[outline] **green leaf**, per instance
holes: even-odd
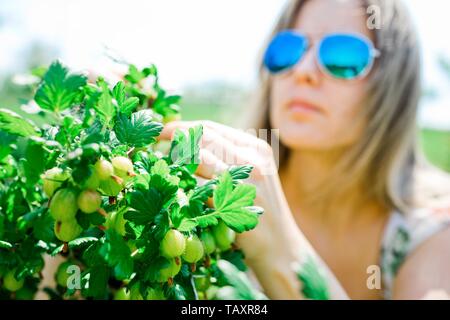
[[[187,300],[187,294],[185,289],[179,284],[176,284],[172,286],[167,286],[165,292],[164,292],[166,297],[169,299],[178,300]]]
[[[37,218],[34,223],[34,234],[36,238],[45,242],[51,242],[55,239],[54,232],[54,221],[50,214],[46,213]]]
[[[218,224],[218,219],[220,216],[218,212],[212,212],[214,213],[204,215],[191,219],[191,221],[193,221],[199,226],[202,228],[205,228],[209,226],[213,226]]]
[[[124,114],[129,115],[134,111],[139,104],[139,98],[135,97],[131,97],[127,99],[126,99],[123,104],[124,105],[120,106],[120,112]]]
[[[155,102],[153,107],[155,111],[163,116],[166,116],[171,114],[175,114],[179,112],[179,108],[178,104],[181,99],[181,96],[177,95],[170,96],[166,96],[164,91],[160,91],[160,93],[157,98]]]
[[[152,282],[157,281],[157,280],[159,276],[160,270],[168,266],[169,262],[166,258],[162,257],[157,257],[152,261],[145,266],[143,279]]]
[[[228,199],[231,195],[233,190],[233,186],[231,177],[229,173],[225,172],[219,178],[218,185],[213,195],[214,207],[215,205],[216,210],[220,210],[220,209],[228,204]]]
[[[131,255],[131,251],[129,247],[123,239],[118,233],[113,230],[106,230],[106,240],[100,250],[100,253],[108,263],[112,267],[114,268],[114,273],[117,279],[122,280],[129,279],[133,271],[133,261]]]
[[[217,265],[223,276],[228,284],[234,288],[234,293],[237,293],[237,299],[248,300],[253,300],[257,299],[257,291],[253,286],[245,273],[236,268],[233,264],[228,261],[224,260],[217,261]]]
[[[52,255],[50,256],[55,256],[60,253],[61,253],[64,247],[64,244],[61,244],[61,245],[57,247],[50,253]]]
[[[112,94],[117,103],[119,110],[119,112],[128,116],[133,112],[138,105],[139,103],[139,98],[135,97],[131,97],[127,99],[125,93],[125,86],[123,82],[119,81],[113,89],[113,90]]]
[[[69,242],[68,244],[69,248],[74,249],[84,246],[84,245],[93,243],[98,241],[98,239],[94,237],[81,237],[83,238],[78,238]]]
[[[199,224],[197,221],[190,219],[183,219],[177,228],[177,226],[176,225],[177,230],[178,230],[181,232],[189,232],[193,230]]]
[[[158,174],[156,174],[151,176],[149,184],[150,185],[159,192],[160,195],[162,200],[162,203],[165,204],[169,202],[176,197],[178,188],[173,179],[168,179]]]
[[[7,109],[0,108],[0,130],[3,130],[8,133],[25,137],[32,136],[37,136],[39,135],[33,124],[27,120],[24,119],[19,115]]]
[[[230,262],[241,271],[245,272],[248,269],[244,261],[245,257],[244,253],[240,250],[229,250],[221,253],[221,258]]]
[[[253,169],[253,167],[249,165],[244,165],[240,166],[234,166],[230,168],[228,170],[233,180],[242,180],[247,179],[250,175],[250,174]]]
[[[155,224],[152,228],[152,233],[154,238],[161,241],[170,228],[170,224],[168,212],[164,209],[161,213],[156,216],[155,220]]]
[[[225,224],[236,232],[240,233],[251,230],[257,226],[258,222],[258,215],[243,208],[241,209],[233,209],[232,211],[222,212],[220,214],[221,219],[225,222]]]
[[[22,162],[24,167],[27,180],[27,183],[32,184],[36,183],[40,179],[40,174],[44,172],[46,163],[46,153],[42,145],[42,141],[38,141],[31,139],[29,139],[25,152],[25,161]]]
[[[216,213],[225,223],[229,227],[235,231],[240,233],[255,228],[258,222],[258,215],[261,214],[261,210],[255,210],[254,206],[252,209],[246,208],[252,206],[256,195],[256,186],[240,184],[233,189],[233,182],[229,173],[225,172],[221,176],[217,187],[213,195],[214,202]]]
[[[126,214],[125,212],[124,218],[137,224],[146,224],[152,221],[162,208],[162,200],[160,194],[155,188],[151,188],[147,190],[137,190],[129,194],[130,207],[135,210],[129,210]]]
[[[130,146],[141,147],[148,145],[154,142],[156,137],[160,134],[162,127],[160,123],[152,121],[152,117],[150,111],[143,110],[132,114],[130,120],[125,114],[118,114],[117,121],[114,130],[119,141]]]
[[[113,98],[117,100],[116,101],[119,107],[123,105],[124,102],[126,97],[125,94],[125,87],[123,82],[121,81],[119,81],[114,87],[112,93]]]
[[[68,75],[68,69],[62,65],[58,60],[52,63],[44,76],[43,81],[40,85],[36,93],[35,98],[36,103],[42,108],[45,109],[58,112],[66,109],[72,106],[82,92],[82,87],[86,84],[87,80],[86,76],[77,74]]]
[[[301,281],[302,285],[302,293],[306,298],[314,300],[329,300],[330,298],[328,288],[324,277],[321,273],[318,267],[311,257],[308,257],[307,259],[300,268],[297,272],[297,278]]]
[[[110,273],[107,266],[102,265],[98,265],[88,269],[87,273],[89,274],[88,288],[86,293],[85,293],[87,297],[92,297],[95,299],[107,299],[108,291],[108,281]]]
[[[102,79],[98,79],[98,85],[102,88],[101,94],[96,104],[94,104],[94,109],[97,113],[102,124],[107,127],[110,127],[112,121],[117,114],[117,110],[112,101],[112,97],[109,89],[107,83]]]
[[[163,177],[164,177],[170,174],[170,169],[167,163],[163,159],[159,159],[161,160],[156,161],[152,167],[150,173],[153,175],[159,175]]]
[[[233,181],[229,172],[225,171],[219,178],[217,187],[214,191],[213,196],[215,207],[215,211],[189,219],[184,219],[181,223],[182,227],[187,231],[191,230],[197,225],[203,228],[216,225],[219,218],[223,220],[226,225],[235,231],[241,233],[255,228],[258,223],[258,216],[263,213],[263,208],[252,206],[256,195],[256,188],[252,185],[238,184],[233,190]],[[190,201],[190,206],[192,205],[192,201]]]

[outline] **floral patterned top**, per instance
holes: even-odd
[[[450,225],[450,206],[429,209],[423,208],[417,209],[407,215],[404,215],[397,211],[393,212],[387,224],[384,234],[381,251],[381,266],[383,286],[383,294],[385,299],[391,299],[394,280],[398,270],[409,254],[422,243],[432,236]]]

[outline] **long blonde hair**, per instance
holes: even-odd
[[[376,6],[380,9],[382,20],[381,28],[373,30],[374,44],[381,54],[369,76],[368,90],[361,115],[366,121],[367,125],[360,140],[339,158],[326,185],[320,185],[320,192],[315,192],[315,200],[324,203],[333,195],[337,196],[337,190],[344,191],[356,186],[362,186],[367,191],[362,201],[372,199],[390,209],[396,209],[401,212],[406,212],[412,207],[420,205],[424,201],[418,196],[423,195],[423,188],[427,190],[429,198],[434,196],[448,186],[448,178],[443,174],[436,175],[445,181],[431,191],[421,178],[429,174],[423,174],[424,169],[436,171],[426,164],[417,149],[416,137],[417,133],[416,117],[419,100],[421,96],[421,59],[419,45],[415,29],[407,10],[400,0],[361,0],[361,4],[366,10],[370,6]],[[251,127],[256,128],[270,128],[270,101],[271,77],[260,63],[260,88],[255,110],[253,110]],[[283,11],[269,39],[282,29],[292,28],[304,3],[312,0],[295,0],[289,2]],[[279,164],[283,167],[289,155],[289,149],[279,141]]]

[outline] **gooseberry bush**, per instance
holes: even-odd
[[[0,299],[33,299],[42,281],[45,266],[52,263],[58,255],[65,258],[52,275],[55,285],[43,288],[50,299],[257,299],[265,297],[253,288],[245,273],[244,254],[234,243],[237,234],[256,228],[262,209],[254,206],[255,187],[242,182],[249,176],[252,167],[235,165],[214,179],[200,185],[195,173],[198,166],[202,126],[191,127],[187,132],[177,131],[169,143],[157,138],[166,123],[179,118],[179,96],[169,94],[160,87],[155,65],[142,69],[129,64],[127,74],[112,87],[102,76],[91,80],[85,75],[72,73],[58,61],[54,61],[40,76],[40,80],[34,87],[35,96],[30,102],[44,120],[42,126],[34,123],[26,116],[20,116],[8,109],[0,109]]]

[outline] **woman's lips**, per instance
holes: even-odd
[[[322,109],[311,103],[302,100],[294,99],[296,100],[292,100],[287,103],[287,108],[294,117],[299,117],[304,118],[304,116],[320,113],[322,113]]]

